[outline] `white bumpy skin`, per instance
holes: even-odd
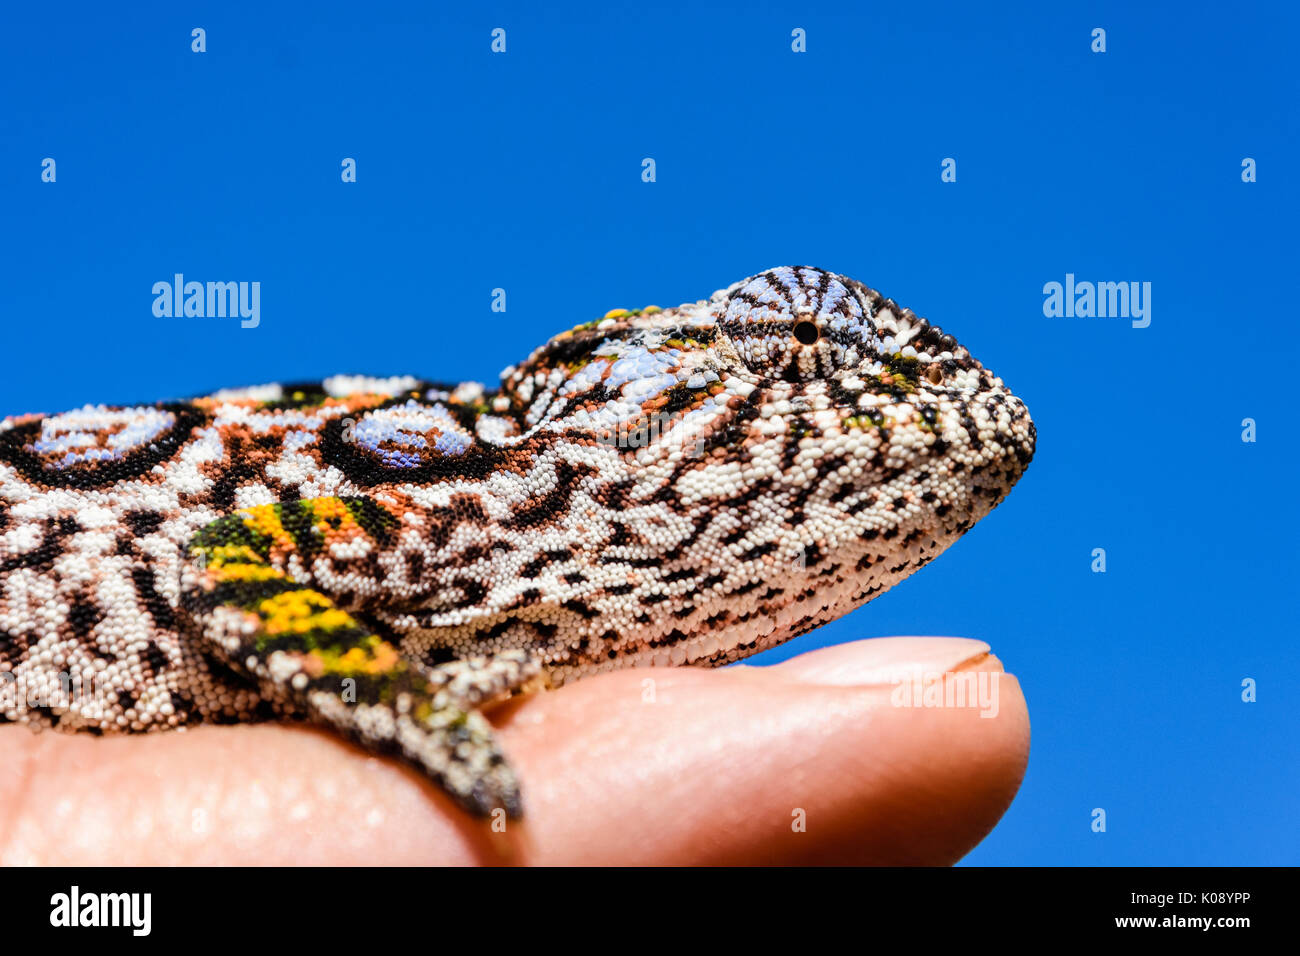
[[[555,435],[562,459],[584,476],[559,516],[550,550],[570,557],[535,574],[522,573],[547,547],[512,548],[518,541],[508,534],[495,539],[511,547],[491,578],[516,590],[525,579],[553,593],[552,608],[580,600],[591,615],[551,614],[561,648],[582,650],[550,660],[553,680],[631,664],[724,663],[749,655],[846,613],[926,564],[999,503],[1030,463],[1036,432],[1025,405],[949,335],[854,280],[810,267],[785,267],[745,279],[697,304],[606,317],[552,340],[517,369],[506,371],[498,407],[512,409],[527,435]],[[578,570],[585,580],[566,585],[564,576]],[[461,625],[467,637],[482,628],[474,621]],[[455,629],[454,615],[430,622]]]
[[[1003,499],[1034,455],[1035,429],[1024,404],[947,333],[854,280],[811,267],[781,267],[743,280],[705,300],[666,309],[617,310],[558,335],[502,376],[501,388],[341,376],[319,383],[230,390],[182,402],[6,418],[0,425],[0,719],[92,732],[157,730],[202,720],[233,722],[304,714],[422,767],[470,810],[519,809],[518,789],[476,708],[496,695],[631,665],[719,664],[740,659],[848,612],[928,563]],[[361,683],[359,699],[342,695],[343,678]]]

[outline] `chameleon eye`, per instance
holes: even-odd
[[[797,341],[806,346],[810,346],[816,343],[820,337],[820,330],[814,322],[807,320],[801,320],[796,323],[793,328],[793,334]]]
[[[812,267],[780,267],[750,278],[716,294],[711,307],[719,333],[733,345],[747,371],[763,379],[802,382],[835,376],[848,364],[858,366],[866,356],[879,353],[881,344],[876,324],[860,288],[851,281]]]
[[[937,386],[942,384],[944,380],[944,374],[941,368],[936,364],[931,364],[926,370],[924,374],[927,381],[931,384]]]

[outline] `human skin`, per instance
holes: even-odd
[[[607,674],[511,701],[489,715],[524,786],[525,820],[504,822],[504,832],[466,815],[418,772],[307,725],[204,726],[178,733],[100,738],[0,727],[0,864],[132,865],[645,864],[953,864],[977,844],[1005,813],[1023,777],[1029,750],[1029,719],[1019,684],[981,642],[957,638],[884,638],[823,648],[772,667],[638,669]],[[896,706],[897,678],[916,671],[949,675],[986,671],[996,692],[996,716],[981,716],[980,707]]]

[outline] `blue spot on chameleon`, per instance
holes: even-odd
[[[364,416],[354,429],[353,437],[358,447],[375,456],[383,467],[398,470],[417,469],[440,457],[463,455],[473,443],[473,437],[457,423],[442,405],[424,404],[412,399],[403,404],[375,411]]]

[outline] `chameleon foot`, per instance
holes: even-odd
[[[209,524],[191,541],[181,604],[211,648],[237,670],[257,680],[264,695],[296,705],[313,720],[336,729],[374,751],[398,754],[436,781],[457,803],[475,815],[488,816],[498,807],[514,818],[522,814],[518,784],[498,745],[491,726],[474,705],[526,678],[533,669],[517,655],[505,654],[420,670],[400,654],[399,648],[339,606],[329,596],[291,577],[282,567],[291,564],[305,577],[312,556],[369,531],[350,517],[362,513],[373,530],[376,504],[361,506],[338,498],[247,508]]]

